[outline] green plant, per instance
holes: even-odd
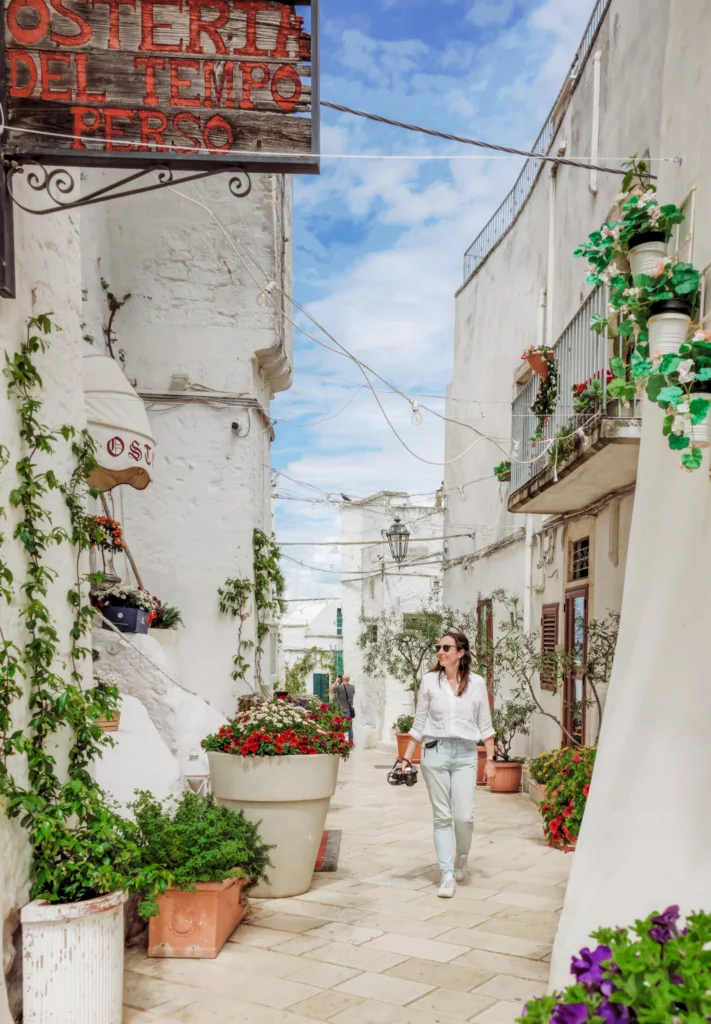
[[[160,603],[158,599],[145,590],[129,585],[115,585],[113,586],[103,587],[93,595],[94,605],[100,609],[109,606],[125,607],[150,612],[157,612]]]
[[[547,798],[540,808],[543,819],[545,840],[550,847],[563,849],[577,842],[591,782],[596,753],[596,747],[565,747],[548,755],[549,760],[541,770],[546,776]]]
[[[118,361],[124,369],[126,360],[125,353],[122,349],[118,351],[118,359],[114,351],[114,346],[117,342],[117,338],[114,330],[114,323],[116,315],[131,298],[131,293],[126,293],[122,298],[118,298],[111,290],[107,281],[101,278],[101,286],[106,296],[109,312],[109,316],[107,324],[102,328],[107,347],[112,358]]]
[[[550,349],[546,346],[542,346],[527,351],[531,352],[536,351],[544,355],[548,368],[548,373],[545,380],[540,380],[538,391],[535,399],[530,409],[538,419],[538,425],[533,437],[534,442],[543,438],[547,418],[555,412],[558,390],[558,371],[555,359]]]
[[[218,588],[218,607],[221,614],[230,615],[237,620],[237,650],[233,658],[233,670],[230,677],[236,681],[246,681],[246,674],[250,664],[244,656],[244,651],[254,646],[253,641],[243,639],[242,631],[246,616],[245,611],[246,604],[253,588],[252,582],[246,579],[228,578],[223,588]]]
[[[548,462],[551,467],[559,466],[572,456],[577,450],[582,441],[573,422],[569,421],[557,430],[548,450]]]
[[[583,383],[573,386],[573,408],[576,413],[592,415],[601,411],[605,397],[605,389],[599,372],[598,375]],[[605,371],[607,378],[606,383],[610,383],[613,376],[611,371]]]
[[[538,707],[534,702],[524,697],[519,699],[509,699],[492,709],[492,722],[495,732],[497,760],[505,762],[516,762],[524,760],[511,756],[511,750],[516,735],[529,735],[530,729],[531,717]]]
[[[329,669],[329,675],[331,675],[332,659],[333,652],[323,650],[314,646],[304,652],[300,658],[296,660],[292,666],[287,666],[285,670],[285,683],[284,690],[292,697],[302,696],[307,694],[306,678],[318,666]]]
[[[54,325],[47,313],[28,321],[27,335],[18,352],[5,360],[9,399],[16,404],[23,452],[15,464],[18,483],[9,496],[17,518],[13,535],[25,557],[24,578],[16,584],[20,597],[15,610],[25,636],[21,646],[0,632],[0,793],[8,817],[17,819],[27,832],[33,851],[31,896],[55,902],[74,902],[119,889],[157,891],[166,885],[165,875],[155,867],[137,868],[136,851],[126,823],[116,813],[91,774],[91,765],[112,740],[102,734],[96,719],[110,717],[118,709],[119,693],[107,680],[87,688],[79,664],[91,654],[83,642],[93,626],[93,608],[84,595],[85,585],[101,583],[102,575],[81,575],[82,558],[92,546],[96,525],[86,506],[91,494],[86,480],[96,465],[94,444],[86,431],[79,434],[69,425],[52,430],[40,421],[42,381],[37,364],[47,350]],[[61,655],[65,647],[47,601],[59,574],[47,564],[50,548],[66,542],[76,555],[76,578],[66,597],[73,612],[68,661]],[[51,467],[60,441],[70,444],[75,464],[69,481],[62,482]],[[6,563],[0,561],[0,596],[9,605],[15,603],[15,580]],[[61,493],[69,518],[69,529],[53,522],[52,492]],[[55,751],[59,741],[68,741],[67,763],[58,768]],[[27,719],[19,702],[25,696],[30,711]],[[7,467],[9,453],[3,448],[0,460]]]
[[[261,655],[263,651],[261,642],[269,630],[263,616],[265,612],[275,615],[284,611],[283,595],[286,589],[286,582],[280,567],[280,550],[274,540],[260,529],[254,529],[253,534],[254,589],[257,624],[257,644],[255,650],[255,675],[261,688],[264,689],[264,683],[261,677]]]
[[[414,721],[414,715],[400,715],[393,724],[392,728],[395,733],[402,734],[408,734],[412,728]]]
[[[152,628],[157,629],[174,629],[183,624],[182,615],[180,611],[177,607],[166,605],[159,603],[155,618],[152,623]]]
[[[660,1024],[701,1024],[711,1018],[711,914],[689,913],[683,929],[679,928],[679,906],[670,906],[662,913],[653,913],[630,928],[603,928],[592,934],[599,945],[594,949],[585,948],[572,958],[571,973],[575,980],[563,991],[531,1000],[524,1009],[518,1024]]]
[[[536,783],[540,785],[547,785],[549,781],[553,778],[556,772],[558,763],[558,757],[560,752],[557,748],[556,750],[545,752],[530,760],[527,766],[530,778]]]
[[[511,478],[511,460],[508,459],[501,462],[501,463],[494,467],[494,474],[500,482],[508,482]]]
[[[233,876],[247,879],[249,887],[266,878],[270,847],[261,840],[258,826],[230,808],[218,806],[213,796],[202,797],[192,792],[185,792],[180,799],[161,803],[150,792],[139,791],[135,802],[130,805],[135,821],[135,838],[142,867],[158,865],[171,875],[171,887],[190,891],[199,882],[221,882]],[[153,900],[146,900],[140,907],[144,915],[157,912],[158,908]]]

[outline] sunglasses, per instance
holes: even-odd
[[[437,653],[442,652],[447,653],[452,649],[456,650],[460,649],[455,645],[445,644],[439,644],[441,645],[436,645],[435,649]]]

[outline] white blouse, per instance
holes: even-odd
[[[435,739],[458,738],[473,741],[486,740],[496,734],[492,724],[486,681],[481,677],[471,673],[467,690],[460,697],[456,696],[444,673],[430,672],[425,677],[420,688],[414,722],[409,735],[420,742],[424,737]]]

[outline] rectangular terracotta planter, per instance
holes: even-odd
[[[197,883],[195,892],[168,889],[166,893],[157,897],[157,902],[160,908],[160,915],[149,920],[148,957],[211,959],[217,957],[224,944],[246,914],[247,907],[241,903],[241,894],[245,883],[244,879],[232,878],[220,883]]]

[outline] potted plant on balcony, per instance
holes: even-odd
[[[543,818],[544,835],[548,846],[568,852],[574,848],[578,838],[590,786],[597,748],[591,747],[569,746],[550,753],[544,766],[537,773],[545,778],[546,796],[539,809]]]
[[[491,792],[504,793],[518,793],[521,787],[524,759],[512,755],[511,751],[516,735],[528,735],[530,731],[530,720],[535,708],[534,704],[523,699],[517,700],[508,699],[500,705],[492,709],[492,722],[496,735],[496,775],[490,787]]]
[[[398,753],[398,757],[404,757],[405,752],[412,737],[409,734],[414,721],[414,715],[400,715],[393,724],[393,730],[396,735]],[[419,741],[412,759],[413,763],[420,763],[421,759],[421,749],[422,745]]]
[[[146,634],[155,617],[159,604],[158,599],[145,590],[125,585],[115,585],[96,589],[92,594],[92,601],[95,607],[99,609],[104,618],[113,624],[119,631]],[[103,622],[103,629],[112,628]]]
[[[242,812],[253,822],[260,823],[260,832],[265,842],[274,847],[271,858],[273,864],[268,883],[260,883],[255,889],[255,896],[271,898],[300,895],[309,889],[331,797],[334,793],[340,758],[348,758],[352,745],[345,736],[346,723],[334,705],[326,705],[313,698],[259,700],[254,698],[242,698],[234,721],[203,741],[203,747],[208,751],[212,788],[218,803]]]
[[[180,611],[176,606],[165,605],[158,600],[155,617],[151,623],[150,629],[169,630],[174,630],[183,625],[182,615]]]
[[[605,928],[594,933],[592,937],[598,944],[595,949],[585,948],[571,960],[572,983],[564,990],[533,999],[524,1008],[517,1024],[583,1024],[600,1021],[610,1024],[631,1024],[638,1021],[705,1021],[711,1016],[711,967],[708,951],[711,941],[711,914],[691,912],[686,919],[684,928],[679,927],[679,906],[670,906],[661,914],[656,912],[629,928]]]
[[[594,415],[602,410],[605,394],[605,388],[612,380],[614,376],[611,370],[602,370],[586,381],[572,386],[572,396],[573,408],[576,413],[583,415]]]
[[[507,459],[494,467],[494,474],[501,484],[511,480],[511,460]]]
[[[214,958],[247,912],[246,891],[258,881],[266,878],[265,871],[269,862],[269,848],[262,840],[256,825],[231,809],[217,805],[213,796],[202,796],[186,791],[179,801],[159,802],[151,793],[142,791],[130,807],[134,816],[141,865],[146,868],[158,865],[172,877],[170,886],[144,909],[155,911],[149,919],[148,957]]]
[[[550,374],[554,361],[554,353],[553,349],[546,345],[530,346],[522,355],[521,360],[527,361],[532,370],[537,374],[542,382],[546,381]]]

